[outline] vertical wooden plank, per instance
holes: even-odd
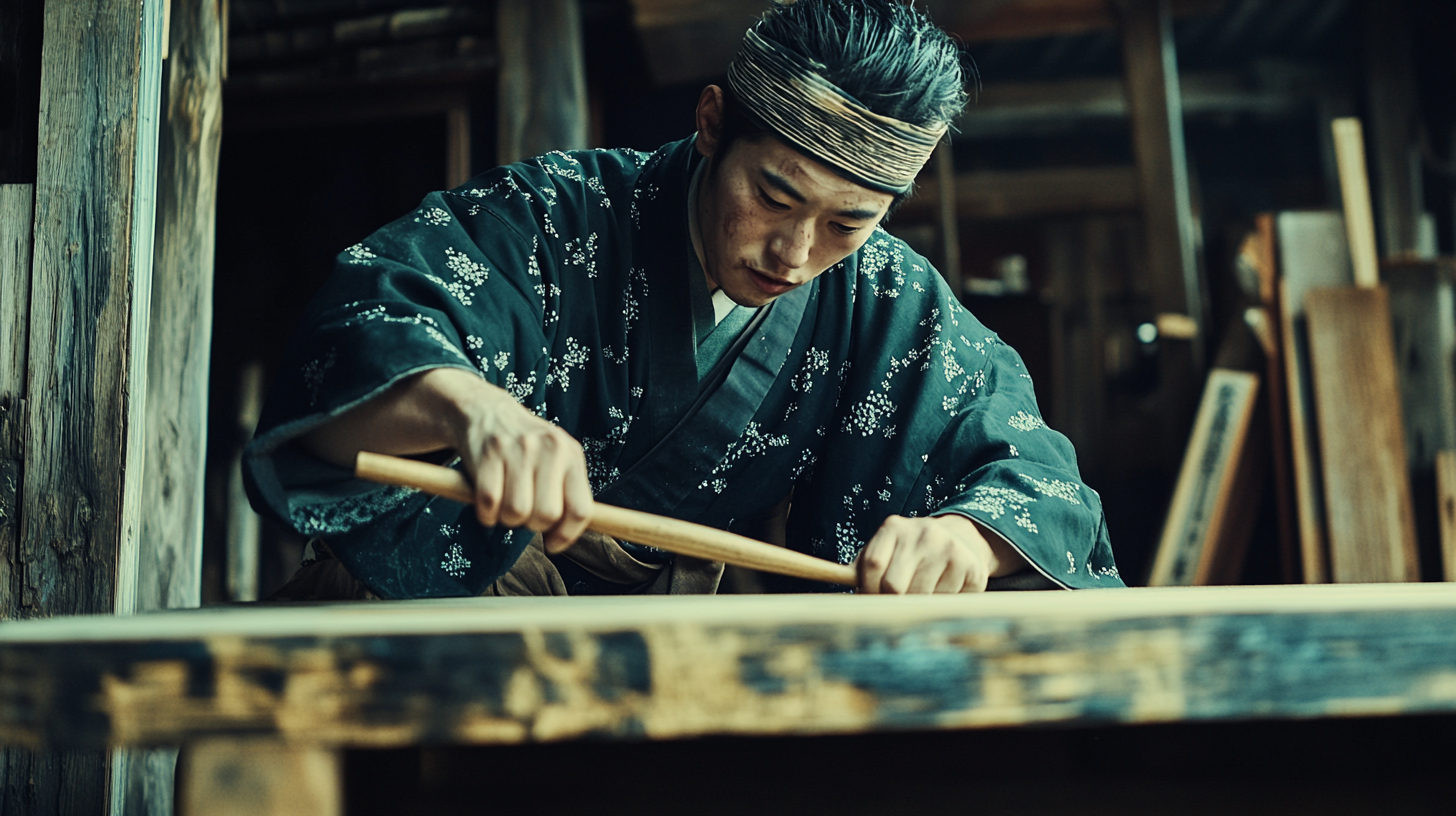
[[[1365,0],[1360,17],[1365,59],[1367,103],[1381,237],[1385,257],[1406,256],[1417,252],[1419,218],[1422,208],[1420,169],[1415,137],[1419,112],[1408,8],[1406,0]]]
[[[343,813],[342,760],[337,750],[292,746],[269,739],[214,739],[201,740],[187,749],[185,755],[179,816],[339,816]]]
[[[576,0],[497,0],[497,31],[500,55],[498,113],[498,163],[506,164],[553,150],[581,149],[587,146],[588,113],[580,14]]]
[[[8,616],[12,606],[19,531],[18,490],[23,473],[24,405],[30,291],[33,190],[32,185],[0,185],[0,616]]]
[[[1437,495],[1440,524],[1440,537],[1444,578],[1447,582],[1456,581],[1456,450],[1443,450],[1437,454]]]
[[[7,614],[24,617],[124,610],[133,606],[123,573],[134,575],[141,471],[140,434],[152,236],[151,199],[155,181],[155,125],[159,89],[161,16],[158,2],[75,0],[44,5],[26,390],[25,468],[20,488],[21,525],[16,586]],[[33,753],[13,750],[6,752],[6,783],[0,810],[20,813],[102,813],[108,810],[109,756],[100,752]]]
[[[1373,217],[1365,158],[1365,150],[1362,127],[1359,118],[1347,117],[1336,120],[1332,123],[1348,241],[1356,285],[1369,288],[1379,284],[1379,274]]]
[[[1283,339],[1277,258],[1277,239],[1274,213],[1263,213],[1256,218],[1256,228],[1247,246],[1260,283],[1260,297],[1268,317],[1266,326],[1273,343],[1265,343],[1266,356],[1264,393],[1268,410],[1272,464],[1280,546],[1282,579],[1287,583],[1301,582],[1302,566],[1296,522],[1297,517],[1290,435],[1290,421],[1286,383],[1288,363]]]
[[[1337,211],[1280,212],[1275,218],[1276,250],[1278,256],[1280,323],[1290,420],[1290,436],[1303,577],[1304,583],[1324,583],[1329,581],[1324,500],[1319,442],[1316,427],[1315,397],[1312,384],[1305,307],[1305,294],[1313,288],[1347,285],[1354,281],[1343,218]]]
[[[1170,450],[1181,450],[1193,411],[1204,366],[1203,338],[1207,336],[1202,287],[1196,255],[1194,223],[1183,130],[1178,72],[1168,0],[1118,0],[1123,46],[1124,69],[1146,247],[1153,286],[1153,307],[1158,314],[1186,314],[1198,329],[1187,342],[1163,342],[1161,354],[1161,389],[1165,442]]]
[[[1250,373],[1216,368],[1211,370],[1185,455],[1149,582],[1150,586],[1178,586],[1207,585],[1236,571],[1227,562],[1242,559],[1242,548],[1236,553],[1223,551],[1238,545],[1230,534],[1240,517],[1253,512],[1250,508],[1234,508],[1230,502],[1238,486],[1236,477],[1249,469],[1241,466],[1249,453],[1247,444],[1259,389],[1259,376]]]
[[[170,49],[162,107],[157,180],[156,248],[152,277],[150,333],[148,339],[146,450],[142,504],[137,607],[140,611],[197,606],[200,602],[201,553],[212,299],[216,188],[221,129],[221,36],[216,3],[211,0],[173,0]]]
[[[228,470],[226,553],[226,580],[227,598],[232,601],[253,601],[258,599],[260,556],[260,518],[249,502],[243,482],[241,466],[242,449],[254,434],[264,399],[265,378],[262,362],[253,360],[243,366],[238,379],[237,435]]]
[[[1411,501],[1387,290],[1383,288],[1343,287],[1311,290],[1306,297],[1310,358],[1319,427],[1330,557],[1331,574],[1336,582],[1419,581],[1415,520]]]

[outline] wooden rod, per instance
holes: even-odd
[[[1346,117],[1333,120],[1332,125],[1344,210],[1344,215],[1356,285],[1363,288],[1373,288],[1379,284],[1378,259],[1362,127],[1359,118]]]
[[[852,566],[839,564],[702,525],[596,502],[588,528],[618,539],[655,547],[675,553],[773,573],[849,586],[858,585],[856,571]],[[367,452],[359,452],[355,472],[360,479],[412,488],[466,504],[474,504],[474,490],[464,475],[452,469],[417,461]]]

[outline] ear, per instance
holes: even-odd
[[[708,85],[701,92],[696,111],[696,121],[697,131],[695,146],[699,153],[706,157],[712,157],[718,149],[722,123],[724,102],[722,89],[716,85]]]

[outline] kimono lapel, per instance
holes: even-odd
[[[815,313],[819,284],[817,280],[779,298],[756,325],[745,330],[725,356],[727,375],[715,389],[708,382],[696,401],[687,408],[684,417],[617,481],[598,496],[600,500],[633,508],[668,512],[683,518],[693,518],[715,498],[717,492],[698,489],[748,427],[782,371],[804,321]]]

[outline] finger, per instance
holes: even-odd
[[[535,475],[537,468],[536,446],[529,436],[515,441],[504,458],[505,471],[500,513],[500,523],[505,526],[522,527],[530,517],[535,501]]]
[[[535,489],[534,502],[526,526],[535,531],[546,531],[556,526],[562,515],[564,503],[564,481],[570,461],[558,442],[548,435],[543,441],[535,475]]]
[[[881,592],[897,594],[905,594],[910,590],[911,584],[921,567],[923,555],[918,546],[918,540],[900,533],[896,535],[894,551],[889,564],[881,581]]]
[[[500,457],[488,453],[482,460],[475,474],[476,500],[477,517],[484,527],[495,527],[499,521],[500,504],[504,487],[504,468]]]
[[[876,533],[869,543],[865,546],[856,560],[856,567],[859,579],[859,591],[868,594],[877,594],[881,592],[883,577],[890,565],[894,550],[896,537],[887,520]]]
[[[584,460],[578,449],[564,479],[564,504],[561,519],[543,538],[548,552],[558,552],[571,546],[587,528],[594,503]]]
[[[933,592],[947,569],[949,558],[948,548],[944,542],[939,542],[930,538],[927,532],[922,531],[920,539],[916,542],[915,551],[920,557],[907,587],[906,594],[928,594]]]
[[[963,554],[957,553],[950,558],[933,591],[938,594],[952,594],[962,592],[965,588],[970,577],[971,569],[970,559]]]

